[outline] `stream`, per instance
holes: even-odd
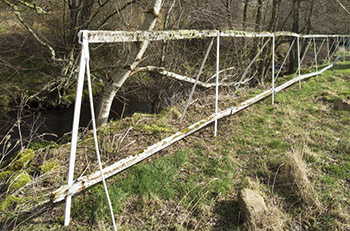
[[[57,142],[67,133],[71,132],[73,122],[74,104],[67,108],[50,110],[23,110],[20,125],[13,128],[11,132],[9,132],[17,120],[17,114],[8,114],[6,119],[0,120],[0,142],[7,134],[11,134],[10,142],[13,146],[18,140],[23,140],[24,145],[32,140],[44,140]],[[109,120],[114,120],[119,119],[122,117],[131,116],[134,112],[151,113],[152,107],[150,102],[140,100],[137,96],[131,96],[126,99],[126,104],[123,103],[117,100],[114,101],[112,107]],[[91,120],[89,102],[83,102],[81,110],[80,127],[86,128],[89,124]],[[2,156],[4,152],[4,144],[0,143],[0,153]],[[15,148],[11,152],[15,152],[20,148]]]

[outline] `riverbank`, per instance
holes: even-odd
[[[212,125],[170,147],[148,160],[107,181],[109,187],[117,221],[120,230],[216,230],[251,229],[242,222],[237,199],[237,194],[241,188],[251,188],[260,193],[265,200],[273,218],[266,228],[326,230],[347,230],[350,224],[349,186],[350,156],[350,111],[334,110],[333,104],[336,99],[350,100],[350,78],[349,63],[341,63],[332,70],[302,83],[301,91],[297,85],[277,94],[274,105],[267,99],[234,116],[219,122],[218,138],[214,139]],[[105,165],[144,148],[158,140],[176,132],[181,126],[177,123],[181,104],[156,115],[138,114],[110,124],[99,131],[100,142]],[[12,201],[2,217],[2,227],[16,217],[22,210],[34,207],[51,190],[65,183],[68,159],[69,145],[45,147],[37,150],[34,157],[21,166],[28,174],[32,183],[17,189],[14,196],[18,199]],[[78,230],[110,229],[111,223],[102,185],[97,185],[74,198],[72,210],[72,229]],[[41,230],[62,230],[64,205],[59,205],[45,212],[39,217],[25,221],[16,229]],[[83,141],[79,145],[77,161],[77,176],[86,175],[96,170],[96,164],[91,133],[85,132]],[[186,122],[190,123],[213,112],[213,95],[208,96],[191,106]],[[291,173],[288,181],[285,176],[291,172],[284,166],[299,170],[312,187],[306,192],[300,185],[301,179]],[[256,94],[260,89],[252,89],[240,93],[243,98]],[[222,104],[229,100],[222,96]]]

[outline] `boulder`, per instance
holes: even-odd
[[[238,196],[238,202],[240,207],[241,213],[243,220],[253,226],[258,227],[264,224],[264,221],[268,213],[268,209],[262,196],[261,196],[256,192],[250,189],[245,188],[241,190]]]
[[[336,99],[334,102],[334,109],[337,110],[343,110],[350,111],[350,103],[342,99]]]

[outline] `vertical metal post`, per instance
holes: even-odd
[[[345,63],[346,59],[346,48],[345,41],[345,37],[343,37],[343,60]]]
[[[76,155],[76,151],[78,138],[78,133],[80,117],[82,98],[83,89],[85,72],[86,66],[86,51],[88,50],[87,33],[86,31],[82,31],[78,33],[79,37],[79,41],[82,45],[82,50],[80,59],[80,63],[77,88],[75,104],[73,121],[72,132],[71,142],[70,155],[69,165],[68,180],[68,187],[72,186],[74,178],[74,171]],[[69,193],[66,199],[65,215],[64,226],[68,226],[70,222],[71,204],[72,197]]]
[[[89,93],[90,108],[92,121],[93,133],[94,140],[96,153],[99,167],[103,184],[107,199],[109,208],[110,210],[113,227],[114,231],[117,231],[117,227],[114,215],[112,203],[109,194],[103,170],[100,152],[99,149],[97,134],[97,130],[96,123],[94,107],[93,98],[92,87],[90,71],[89,60],[89,51],[87,50],[86,70],[87,74],[88,91]]]
[[[301,78],[300,80],[301,72],[301,68],[300,53],[300,38],[298,35],[297,40],[297,45],[298,61],[298,68],[299,84],[299,89],[301,89]]]
[[[349,53],[349,57],[350,55],[350,37],[347,37],[348,43]]]
[[[219,75],[220,53],[220,35],[218,35],[217,38],[217,52],[216,69],[216,82],[215,105],[215,116],[217,115],[218,111],[219,93]],[[214,137],[218,136],[217,135],[217,128],[218,124],[217,119],[215,119],[214,132]]]
[[[303,55],[301,53],[300,56],[301,54],[301,59],[300,63],[302,64],[307,53],[307,51],[308,51],[312,41],[312,39],[310,39],[307,46],[306,47],[305,51]],[[305,39],[304,41],[306,41]]]
[[[333,57],[335,53],[336,55],[337,52],[340,44],[339,39],[339,38],[338,35],[334,46],[334,51],[331,53],[331,57]]]
[[[350,55],[350,37],[346,38],[348,39],[348,43],[349,53],[349,57]]]
[[[275,34],[273,34],[272,41],[272,105],[274,105],[275,93]]]
[[[338,35],[337,37],[337,46],[335,52],[337,54],[338,54],[340,53],[336,51],[339,49],[340,43]]]
[[[314,54],[316,69],[316,71],[318,71],[318,67],[317,56],[317,50],[315,38],[314,36],[313,40],[314,50]]]
[[[328,35],[326,39],[327,39],[327,55],[328,63],[330,66],[330,53],[329,40]]]

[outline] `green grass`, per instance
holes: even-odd
[[[222,207],[220,212],[215,212],[215,205],[221,200],[229,200],[235,197],[238,190],[245,185],[244,178],[249,177],[266,183],[262,192],[269,191],[269,180],[275,175],[277,170],[284,160],[286,153],[295,149],[300,150],[309,149],[313,154],[302,153],[311,170],[310,176],[325,208],[324,216],[317,217],[309,216],[304,218],[308,227],[314,230],[322,230],[338,220],[326,211],[330,206],[339,203],[333,198],[348,197],[349,188],[341,182],[349,180],[350,163],[349,159],[350,143],[349,135],[350,127],[350,113],[332,110],[332,104],[336,98],[350,98],[350,71],[341,69],[341,65],[330,72],[302,83],[302,90],[293,85],[289,90],[276,94],[276,104],[271,106],[268,99],[252,107],[239,116],[233,117],[225,122],[220,122],[218,138],[189,142],[183,150],[172,153],[165,151],[166,155],[150,162],[143,163],[129,170],[124,174],[113,179],[110,183],[110,191],[113,203],[116,209],[117,217],[129,214],[134,211],[145,219],[149,219],[156,203],[162,204],[163,209],[170,211],[179,204],[191,214],[186,221],[179,226],[172,221],[162,221],[161,216],[134,224],[129,220],[123,228],[127,229],[165,229],[172,227],[179,229],[207,229],[198,220],[203,219],[203,214],[210,216],[225,216],[229,220],[237,220],[237,207]],[[108,223],[109,212],[106,204],[102,186],[97,186],[89,192],[88,198],[82,197],[76,197],[73,209],[75,218],[82,221],[91,218],[97,218],[91,223],[95,226],[100,218]],[[221,226],[221,228],[237,228],[242,226],[238,221]],[[292,206],[287,213],[304,212],[302,208]],[[276,186],[276,196],[288,196]],[[129,200],[137,201],[131,210]],[[87,201],[97,201],[86,208]],[[191,211],[194,201],[198,205]],[[350,208],[342,203],[346,207],[345,211]],[[176,147],[181,149],[182,144]]]
[[[219,122],[218,138],[212,138],[214,128],[210,126],[116,176],[107,181],[116,219],[119,225],[119,230],[246,230],[241,221],[237,201],[237,194],[242,187],[250,187],[258,191],[265,199],[270,209],[274,208],[284,215],[284,228],[289,231],[297,226],[304,230],[346,230],[350,224],[350,185],[350,111],[335,111],[332,106],[336,98],[350,99],[350,63],[341,63],[332,70],[303,82],[300,90],[297,84],[277,94],[275,98],[275,105],[271,105],[270,98],[260,102],[241,113]],[[102,185],[97,185],[74,198],[72,209],[72,224],[75,230],[102,230],[111,228],[108,206]],[[295,187],[287,188],[281,180],[283,167],[289,153],[299,153],[305,163],[308,178],[314,187],[313,195],[321,202],[321,208],[317,208],[302,201],[299,194],[294,192]],[[172,127],[167,127],[166,114],[153,124],[148,121],[146,125],[136,125],[135,135],[165,133]],[[63,220],[63,207],[52,217],[46,217],[46,223],[41,223],[40,229],[56,229]],[[134,124],[132,117],[116,127],[126,128]],[[284,81],[289,77],[283,77],[279,81]],[[40,227],[33,223],[32,227]]]

